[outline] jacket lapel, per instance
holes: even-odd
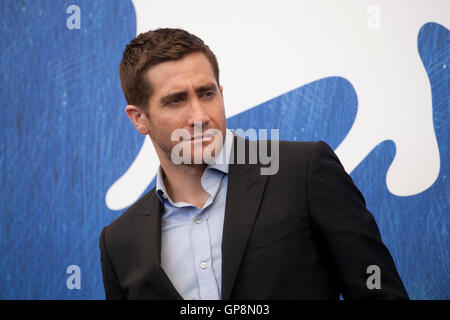
[[[144,274],[144,279],[148,279],[148,283],[143,284],[149,286],[156,291],[161,298],[170,300],[177,299],[182,299],[162,268],[161,265],[161,223],[162,205],[154,190],[148,196],[148,200],[144,202],[143,208],[137,211],[140,213],[136,216],[134,229],[136,242],[136,247],[138,251],[138,262],[139,268]]]
[[[248,164],[248,146],[251,143],[256,143],[245,139],[245,159],[247,164],[237,164],[237,141],[244,138],[235,135],[232,156],[233,161],[229,166],[229,174],[222,244],[222,293],[221,298],[225,300],[229,299],[233,288],[246,245],[254,223],[267,179],[267,175],[260,175],[260,165],[256,164]]]

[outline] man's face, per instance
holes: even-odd
[[[219,88],[211,65],[203,53],[192,53],[180,60],[164,62],[151,67],[146,75],[146,81],[150,81],[153,88],[153,93],[147,106],[146,129],[153,143],[159,157],[163,156],[167,159],[171,159],[172,150],[180,141],[172,141],[172,134],[177,128],[189,133],[189,139],[181,142],[183,148],[191,149],[191,163],[194,163],[194,158],[199,156],[198,151],[204,152],[205,148],[216,151],[210,152],[212,156],[217,155],[221,148],[225,137],[226,122],[222,92],[222,87]],[[203,135],[209,129],[217,129],[222,138],[215,136],[205,139],[193,139],[199,135]],[[201,131],[198,130],[201,125]]]

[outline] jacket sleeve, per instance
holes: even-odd
[[[408,295],[397,272],[394,262],[387,248],[383,243],[373,215],[367,210],[364,198],[349,176],[345,171],[338,158],[330,147],[324,141],[318,141],[311,153],[308,166],[308,202],[312,224],[319,233],[329,251],[334,268],[339,280],[341,292],[344,299],[408,299]],[[375,287],[371,284],[376,284],[377,275],[380,281]]]
[[[105,242],[106,226],[102,231],[100,236],[99,243],[101,258],[101,264],[103,281],[105,293],[105,298],[108,300],[123,300],[127,298],[120,287],[118,280],[110,261],[108,255],[106,248]]]

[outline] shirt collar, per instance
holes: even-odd
[[[233,146],[233,140],[234,134],[230,129],[226,128],[226,132],[225,139],[223,146],[219,154],[207,167],[205,171],[212,169],[218,170],[228,175],[229,170],[229,166],[232,144]],[[164,183],[164,173],[160,164],[157,171],[156,184],[156,193],[159,197],[160,201],[164,203],[164,199],[168,198],[167,192]]]

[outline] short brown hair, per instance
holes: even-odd
[[[188,54],[196,52],[202,52],[210,62],[218,85],[219,85],[219,69],[217,59],[213,52],[209,48],[200,38],[182,29],[168,28],[162,28],[142,33],[130,42],[125,48],[119,70],[122,89],[128,104],[136,105],[144,110],[153,91],[150,83],[144,79],[145,72],[151,67],[157,64],[167,61],[179,60]]]

